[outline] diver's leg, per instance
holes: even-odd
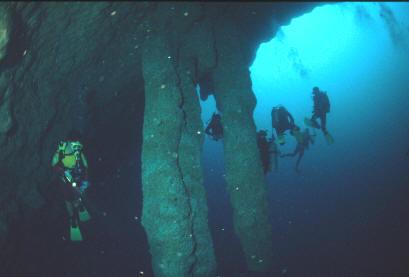
[[[326,134],[328,132],[326,128],[326,113],[325,113],[321,115],[320,114],[321,124],[321,128],[324,134]]]
[[[69,218],[72,218],[73,216],[73,206],[71,202],[67,201],[65,201],[65,203],[67,211]]]
[[[320,129],[320,126],[318,122],[317,121],[318,116],[317,113],[313,112],[313,114],[311,118],[312,127],[319,129]]]
[[[78,207],[76,207],[75,203],[66,201],[66,205],[69,216],[70,229],[70,240],[73,241],[82,241],[83,239],[79,225]]]
[[[88,180],[83,180],[82,183],[81,188],[81,192],[79,205],[78,209],[79,215],[79,219],[82,223],[83,222],[90,220],[90,215],[87,208],[87,203],[86,199],[85,194],[86,189],[89,187],[89,183]]]
[[[302,158],[304,154],[304,150],[300,150],[302,151],[299,151],[299,155],[296,163],[296,170],[299,171],[299,165]]]

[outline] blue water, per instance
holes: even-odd
[[[294,116],[297,124],[303,127],[303,118],[310,115],[312,107],[311,90],[314,85],[327,91],[331,102],[331,111],[328,117],[328,128],[335,138],[335,144],[328,146],[319,132],[316,143],[305,153],[300,173],[294,172],[295,159],[280,159],[278,171],[266,174],[271,220],[273,228],[274,264],[274,276],[315,277],[404,277],[409,276],[409,158],[403,157],[409,149],[409,3],[343,3],[323,6],[292,20],[287,26],[283,26],[274,39],[260,45],[256,58],[250,68],[253,87],[257,100],[254,118],[258,129],[267,129],[271,135],[271,107],[280,104],[285,105]],[[34,220],[11,235],[16,244],[0,253],[10,255],[11,273],[3,274],[9,265],[0,267],[0,276],[152,276],[151,259],[145,233],[140,222],[142,202],[140,162],[144,100],[133,92],[137,84],[130,84],[128,93],[134,96],[114,102],[105,113],[109,121],[96,118],[91,120],[92,132],[84,142],[90,162],[90,178],[95,185],[88,192],[97,209],[91,222],[84,227],[85,242],[78,244],[69,243],[66,218],[60,217],[64,210],[63,199],[53,199],[57,192],[50,191],[46,206],[40,217],[29,215]],[[203,148],[203,167],[209,207],[209,222],[221,277],[250,276],[243,274],[246,270],[239,242],[233,231],[232,213],[224,180],[223,144],[206,138]],[[206,124],[215,108],[214,97],[210,96],[202,105],[202,119]],[[292,151],[295,146],[293,138],[287,134],[287,143],[279,149],[284,152]],[[125,109],[122,104],[125,100],[132,104]],[[118,117],[110,117],[110,112]]]
[[[304,128],[303,118],[311,115],[312,107],[311,91],[313,86],[318,86],[329,94],[332,109],[327,118],[327,127],[335,139],[335,144],[328,146],[319,131],[316,143],[306,152],[301,164],[301,174],[294,171],[295,159],[280,159],[279,170],[266,175],[273,228],[275,261],[278,272],[286,276],[409,276],[409,221],[409,159],[404,156],[409,147],[409,3],[344,3],[327,5],[315,8],[312,12],[292,20],[288,26],[283,26],[274,39],[260,45],[256,58],[250,69],[254,92],[258,102],[253,116],[258,129],[267,129],[271,136],[271,107],[280,104],[285,105],[295,118],[296,124]],[[227,263],[222,268],[222,276],[237,276],[244,271],[240,258],[233,257],[228,253],[235,253],[238,243],[233,233],[227,193],[224,188],[222,144],[206,139],[203,154],[206,186],[209,194],[210,217],[218,258]],[[205,123],[215,109],[214,99],[202,102],[202,117]],[[282,152],[291,152],[295,146],[294,139],[288,134],[286,146],[279,147]]]

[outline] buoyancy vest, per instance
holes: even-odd
[[[82,148],[83,148],[81,143],[77,141],[73,142],[70,141],[65,143],[65,146],[63,152],[62,150],[63,157],[61,160],[62,163],[65,168],[71,169],[75,168],[76,164],[81,162],[81,160]]]

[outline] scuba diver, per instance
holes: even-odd
[[[306,149],[308,149],[310,144],[314,144],[314,139],[312,138],[316,135],[310,135],[309,130],[307,127],[304,131],[305,132],[301,132],[299,127],[296,126],[291,132],[291,136],[292,134],[296,139],[297,143],[296,148],[293,153],[285,154],[284,154],[279,157],[293,157],[297,155],[298,154],[299,155],[296,164],[296,171],[299,172],[299,165],[302,158]]]
[[[267,137],[267,131],[265,130],[261,130],[257,132],[257,144],[260,152],[260,156],[263,168],[264,174],[266,174],[269,170],[270,172],[274,164],[274,169],[277,170],[278,166],[278,160],[277,156],[279,152],[274,140],[274,135],[268,142]]]
[[[326,125],[326,117],[330,110],[330,102],[327,93],[322,91],[318,87],[314,87],[312,92],[314,105],[313,106],[313,113],[311,119],[305,118],[304,120],[305,124],[310,127],[322,130],[325,138],[328,144],[332,144],[335,140],[333,138],[327,130]],[[318,117],[320,120],[320,125],[317,121]]]
[[[222,138],[223,138],[223,128],[221,122],[221,118],[220,114],[214,113],[213,114],[210,122],[208,125],[205,130],[205,133],[212,137],[213,140],[217,141]]]
[[[280,145],[284,145],[285,144],[285,140],[284,133],[286,130],[292,130],[295,125],[293,116],[288,112],[286,108],[280,105],[278,106],[273,108],[271,113],[272,121],[272,126],[274,130],[275,128],[277,135],[277,141]]]
[[[62,189],[66,207],[70,223],[70,237],[72,241],[82,241],[82,235],[79,226],[79,222],[84,222],[90,220],[90,216],[84,205],[84,195],[86,190],[89,186],[87,175],[88,163],[83,151],[83,146],[80,141],[80,133],[74,130],[69,133],[69,134],[64,141],[60,142],[52,159],[52,166],[54,170],[59,176],[62,182]]]

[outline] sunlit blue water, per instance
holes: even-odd
[[[271,108],[279,104],[285,105],[295,118],[297,124],[304,128],[303,117],[311,115],[312,107],[311,89],[315,85],[328,92],[332,104],[327,125],[336,140],[334,145],[328,146],[319,131],[316,143],[305,154],[299,175],[294,171],[295,159],[280,159],[279,171],[267,174],[272,221],[274,229],[276,262],[278,267],[291,276],[376,276],[406,276],[405,261],[408,257],[407,253],[409,226],[407,222],[409,187],[409,161],[403,157],[409,146],[409,3],[345,3],[325,5],[316,8],[311,12],[292,20],[289,25],[281,28],[274,39],[260,45],[254,62],[250,68],[254,92],[258,103],[253,116],[258,129],[267,129],[271,136]],[[206,138],[203,154],[205,173],[211,212],[220,212],[228,200],[224,190],[222,145]],[[202,119],[207,122],[215,108],[213,97],[202,103]],[[222,226],[231,227],[231,220],[226,212],[210,218],[217,224],[216,230]],[[287,135],[287,144],[279,149],[283,152],[293,151],[295,145],[292,136]]]

